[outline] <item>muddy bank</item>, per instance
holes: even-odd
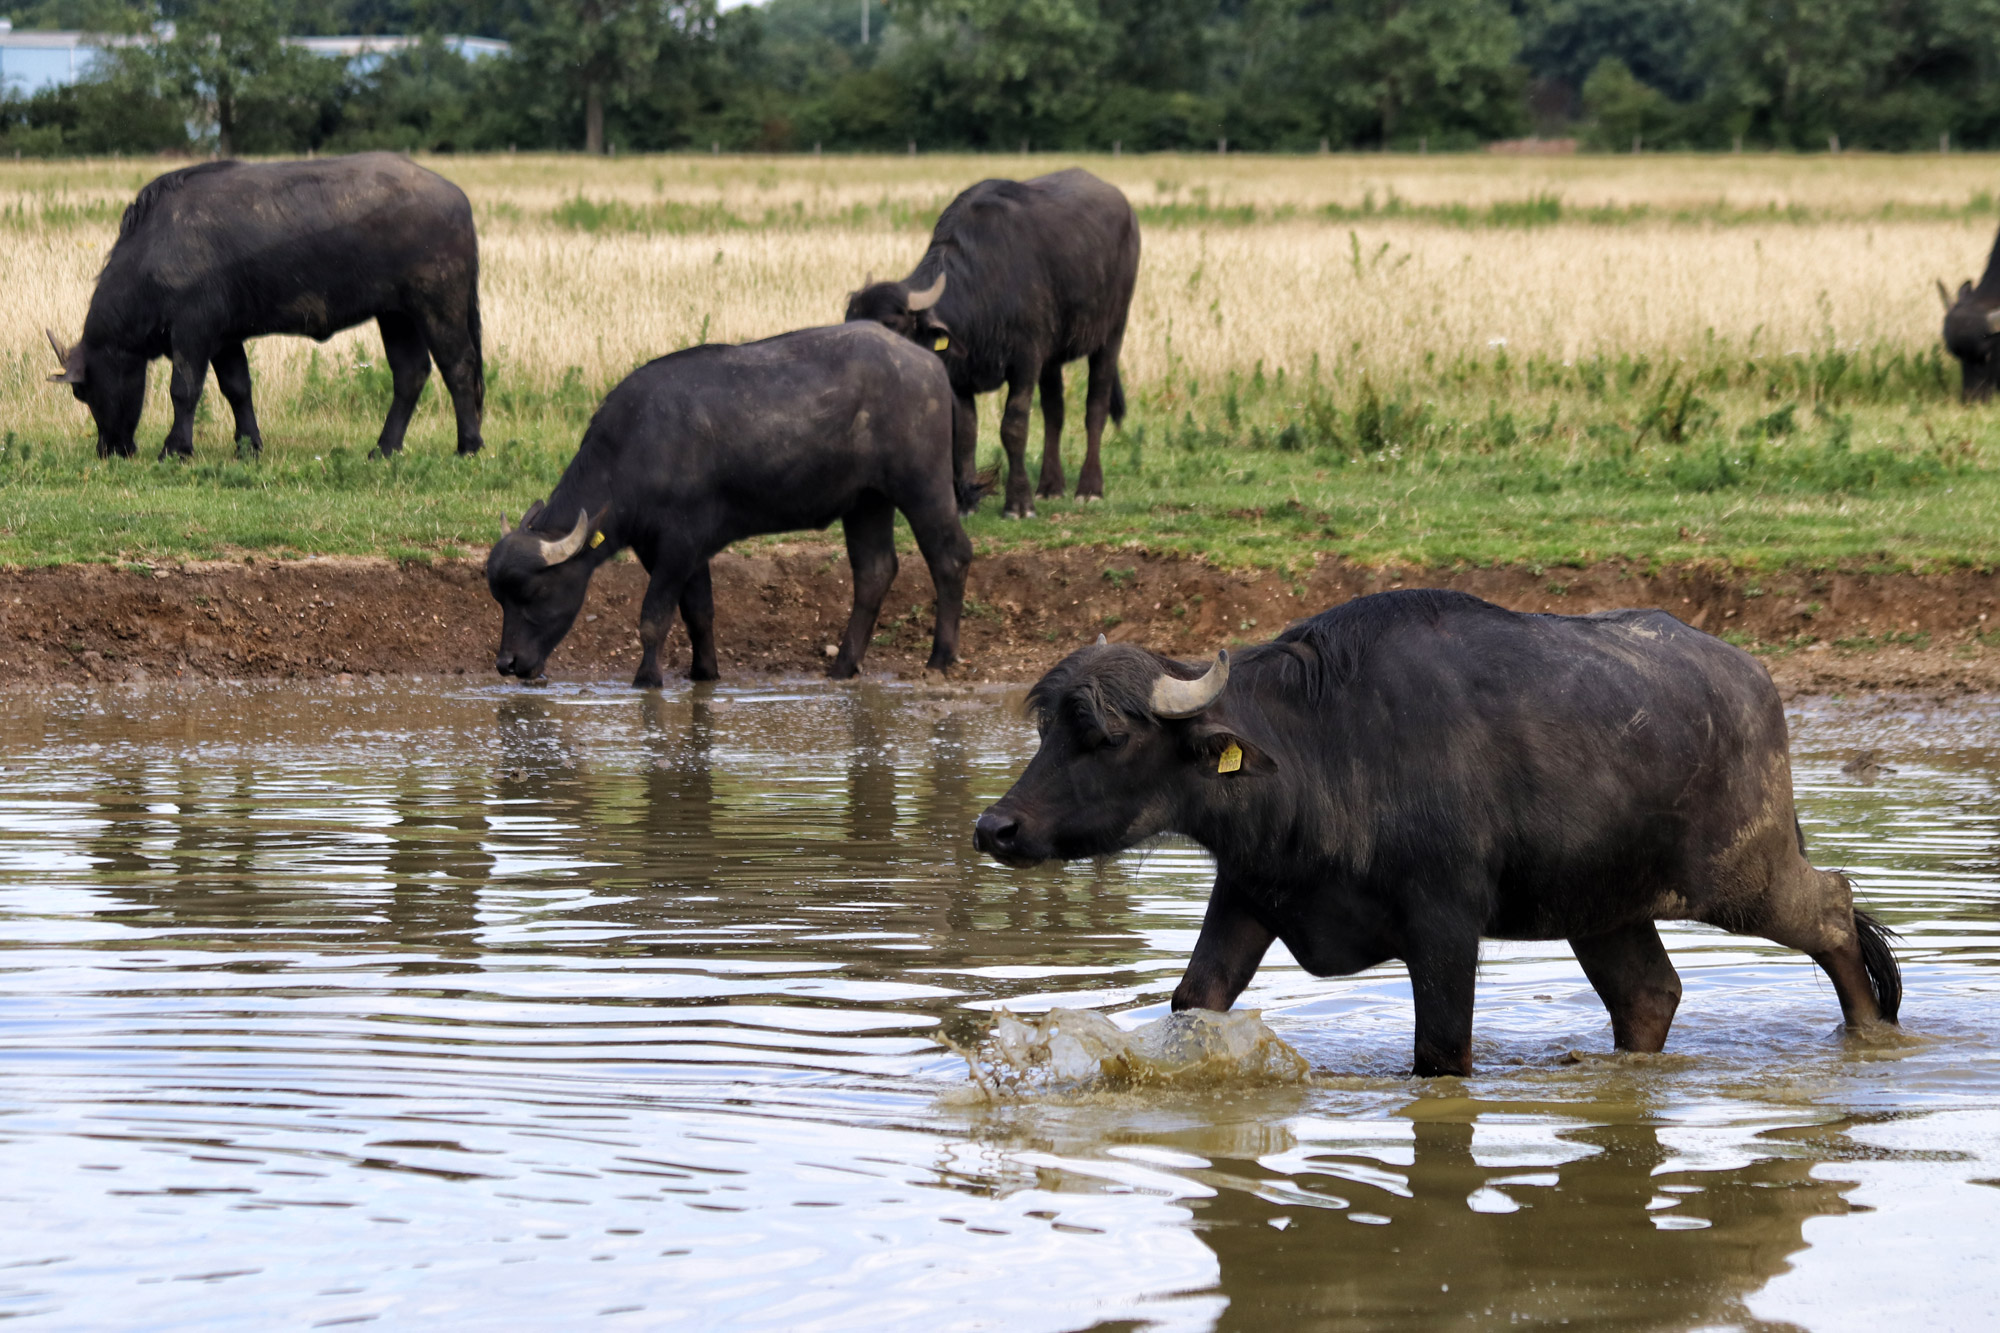
[[[1097,633],[1188,656],[1272,636],[1291,620],[1355,596],[1394,587],[1441,586],[1461,589],[1517,609],[1575,613],[1624,606],[1662,606],[1700,628],[1761,645],[1773,674],[1787,694],[1879,689],[1949,692],[2000,690],[2000,638],[1989,648],[1982,637],[2000,610],[2000,575],[1963,571],[1935,574],[1723,574],[1701,569],[1366,569],[1328,558],[1307,576],[1226,573],[1197,562],[1102,549],[987,555],[971,571],[962,674],[970,679],[1026,680]],[[255,560],[138,570],[84,565],[0,573],[0,673],[16,682],[136,680],[166,676],[288,677],[356,673],[489,674],[499,620],[478,565],[466,561],[423,564],[333,558],[281,561]],[[843,549],[815,542],[721,555],[713,564],[721,661],[724,673],[817,671],[845,619],[849,588]],[[626,558],[599,572],[583,617],[549,665],[553,675],[571,678],[625,677],[636,664],[636,620],[644,573]],[[916,673],[928,652],[930,587],[921,562],[905,559],[866,665],[871,674]],[[684,668],[687,644],[676,628],[673,657]]]

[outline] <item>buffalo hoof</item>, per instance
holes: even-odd
[[[1011,507],[1002,511],[1001,518],[1008,520],[1031,519],[1036,517],[1036,512],[1032,505],[1018,510]]]
[[[827,673],[828,679],[839,680],[853,679],[858,673],[858,664],[836,659],[828,668]]]
[[[476,440],[469,443],[459,443],[456,452],[458,457],[470,457],[478,454],[482,447],[482,441]]]
[[[1061,498],[1065,491],[1065,486],[1059,478],[1052,484],[1044,484],[1038,487],[1035,493],[1037,498]]]
[[[1104,497],[1101,492],[1091,493],[1086,493],[1079,491],[1075,497],[1077,502],[1088,505],[1102,502]]]
[[[633,688],[644,689],[659,689],[664,687],[664,680],[662,674],[656,670],[649,671],[643,669],[634,675]]]
[[[718,669],[712,665],[696,665],[690,669],[687,678],[692,682],[710,682],[719,679],[720,674]]]

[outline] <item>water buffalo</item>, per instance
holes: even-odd
[[[943,669],[955,661],[970,543],[958,521],[953,484],[950,385],[936,357],[876,325],[853,324],[800,331],[740,346],[702,345],[659,358],[635,370],[606,396],[546,504],[539,502],[492,548],[486,566],[489,589],[504,611],[497,670],[526,679],[535,677],[576,618],[594,570],[629,545],[650,575],[639,618],[643,655],[634,685],[660,686],[659,652],[678,604],[692,644],[691,679],[717,677],[709,558],[729,544],[747,536],[843,524],[854,584],[852,614],[829,674],[843,679],[856,673],[897,569],[893,517],[901,510],[930,569],[937,598],[931,669]]]
[[[960,194],[941,214],[928,249],[909,277],[899,282],[868,282],[848,300],[846,319],[877,321],[941,354],[949,370],[956,399],[955,454],[966,513],[980,498],[973,476],[977,428],[973,395],[1008,386],[1000,433],[1009,462],[1004,515],[1019,518],[1034,515],[1024,457],[1031,395],[1039,384],[1046,438],[1037,495],[1060,496],[1065,486],[1060,450],[1064,395],[1062,367],[1087,356],[1086,455],[1075,493],[1086,500],[1103,497],[1100,443],[1106,417],[1122,422],[1126,405],[1117,366],[1139,262],[1140,242],[1135,213],[1120,191],[1079,168],[1024,181],[986,180]]]
[[[1172,1007],[1227,1009],[1248,984],[1274,937],[1313,975],[1347,975],[1394,957],[1407,963],[1414,993],[1416,1074],[1468,1073],[1480,938],[1567,939],[1609,1013],[1620,1050],[1661,1050],[1682,990],[1653,922],[1689,918],[1804,950],[1828,973],[1850,1026],[1896,1018],[1902,983],[1882,927],[1854,907],[1846,877],[1810,866],[1794,816],[1784,714],[1772,681],[1754,658],[1657,610],[1579,616],[1517,614],[1457,592],[1414,590],[1366,596],[1299,623],[1271,642],[1219,657],[1205,671],[1122,643],[1083,648],[1053,668],[1030,694],[1042,745],[1015,786],[977,820],[976,845],[1009,865],[1112,854],[1159,833],[1181,832],[1213,853],[1218,871],[1203,925]]]
[[[453,398],[460,455],[479,450],[484,385],[477,289],[478,253],[470,205],[457,186],[395,154],[366,153],[350,157],[258,164],[230,160],[201,164],[162,175],[143,187],[122,216],[119,234],[95,288],[80,341],[69,347],[48,332],[63,369],[49,379],[68,384],[94,415],[98,455],[132,456],[149,361],[170,356],[173,420],[160,454],[191,458],[194,415],[210,365],[235,417],[235,441],[261,450],[244,341],[268,334],[298,334],[322,340],[373,317],[378,323],[394,385],[391,407],[376,446],[385,455],[398,450],[434,357]]]
[[[1943,336],[1948,351],[1961,362],[1961,395],[1964,402],[1985,401],[2000,384],[2000,238],[1996,243],[1977,288],[1969,281],[1960,284],[1955,300],[1941,280],[1936,286],[1945,310]]]

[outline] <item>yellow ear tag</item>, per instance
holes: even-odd
[[[590,541],[590,546],[594,548],[600,545],[605,541],[605,535],[601,530],[594,533]]]
[[[1232,742],[1220,753],[1217,770],[1218,774],[1238,772],[1242,767],[1243,753],[1239,745]]]
[[[940,352],[947,349],[949,345],[949,340],[947,336],[940,334],[935,339],[933,345],[933,350]]]

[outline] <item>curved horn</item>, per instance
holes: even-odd
[[[1104,633],[1100,633],[1095,640],[1095,646],[1105,646],[1107,643],[1107,638]]]
[[[1228,652],[1224,650],[1218,653],[1212,666],[1201,678],[1189,681],[1164,674],[1154,682],[1151,698],[1151,708],[1156,716],[1173,719],[1193,717],[1209,708],[1220,695],[1227,684],[1229,673]]]
[[[590,533],[591,523],[587,510],[580,510],[576,525],[568,535],[557,541],[541,540],[541,553],[546,565],[553,566],[564,562],[576,555],[583,547]]]
[[[1986,311],[1986,322],[1989,332],[2000,332],[2000,307]]]
[[[1948,312],[1952,307],[1952,301],[1948,289],[1941,279],[1936,279],[1936,288],[1944,309]]]
[[[500,536],[503,541],[512,530],[511,522],[503,509],[499,514],[500,522]]]
[[[922,291],[908,293],[907,299],[907,309],[913,312],[929,309],[936,304],[943,294],[946,286],[947,275],[940,273],[931,287]]]
[[[67,365],[68,351],[57,338],[52,329],[45,327],[45,334],[60,363]]]

